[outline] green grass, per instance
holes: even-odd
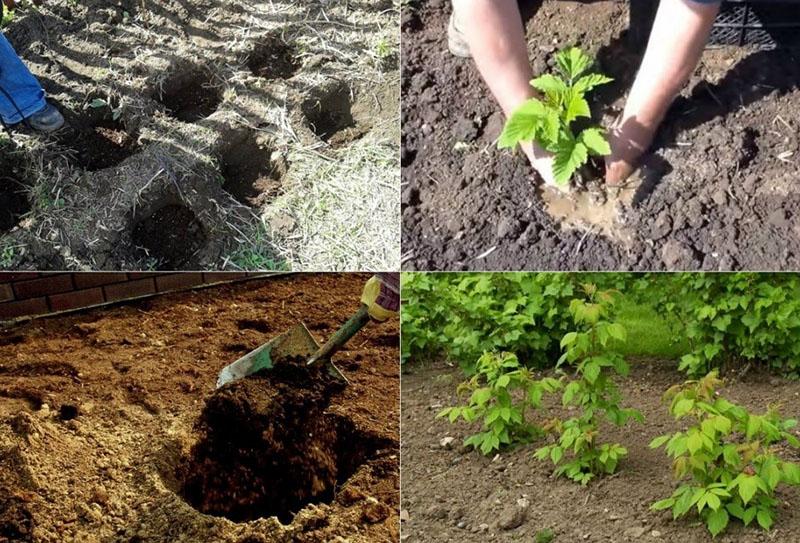
[[[677,336],[670,328],[667,321],[650,306],[637,304],[623,297],[618,306],[618,322],[624,326],[628,333],[628,339],[621,351],[626,357],[643,357],[676,360],[689,351],[689,345],[684,336]]]

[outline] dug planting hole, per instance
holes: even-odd
[[[349,86],[343,82],[337,82],[329,87],[317,89],[301,105],[302,112],[314,133],[322,140],[331,144],[345,143],[354,138],[348,138],[345,131],[356,126],[352,111],[353,103]]]
[[[163,92],[158,99],[164,106],[167,114],[181,121],[192,123],[206,118],[216,111],[222,100],[222,95],[210,76],[199,70],[182,77],[176,77],[175,80],[166,85]]]
[[[255,135],[248,135],[244,140],[234,145],[228,146],[223,152],[220,161],[221,174],[224,180],[223,189],[230,193],[235,199],[245,205],[257,207],[273,200],[280,190],[285,169],[272,160],[272,149],[268,143],[261,142]]]
[[[31,206],[29,202],[23,185],[15,178],[3,174],[0,178],[2,182],[0,185],[0,233],[5,233],[17,225],[19,221],[20,217],[31,210]]]
[[[158,209],[135,224],[132,234],[132,241],[143,257],[154,259],[158,269],[182,269],[190,264],[204,245],[206,241],[206,235],[201,224],[192,210],[182,205],[170,204]]]
[[[357,431],[350,419],[325,412],[331,397],[345,386],[329,375],[322,366],[308,367],[300,360],[276,361],[275,368],[225,386],[208,399],[196,427],[201,437],[180,469],[181,493],[190,504],[203,513],[225,517],[237,522],[275,516],[284,524],[290,523],[297,512],[310,503],[331,503],[337,488],[345,484],[361,465],[379,454],[380,442]],[[385,454],[390,445],[387,441],[383,445]]]
[[[247,66],[254,75],[267,79],[287,79],[293,76],[299,69],[301,64],[296,56],[297,52],[293,46],[284,42],[279,36],[265,38],[266,39],[255,46],[249,56]]]

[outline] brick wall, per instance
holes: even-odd
[[[89,307],[124,300],[217,283],[243,280],[267,275],[263,273],[199,272],[171,273],[153,272],[84,272],[76,273],[0,272],[0,320],[7,320],[19,317],[40,315]]]

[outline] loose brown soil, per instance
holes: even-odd
[[[684,92],[671,109],[627,194],[609,194],[596,182],[582,188],[591,194],[554,204],[543,197],[532,169],[522,156],[496,150],[494,143],[505,121],[470,59],[457,59],[447,52],[446,31],[450,2],[435,0],[403,15],[403,244],[407,269],[695,269],[718,270],[755,269],[794,269],[800,265],[800,240],[796,218],[800,212],[800,192],[795,182],[800,172],[797,110],[800,105],[800,64],[795,53],[783,50],[763,52],[734,48],[708,50]],[[530,60],[535,74],[546,72],[556,50],[575,43],[597,58],[600,69],[616,79],[592,98],[596,121],[608,125],[620,112],[640,60],[641,51],[627,37],[627,2],[575,2],[546,0],[542,2],[523,2]]]
[[[302,320],[319,342],[331,334],[353,311],[367,275],[333,274],[282,277],[181,293],[73,315],[35,320],[0,331],[0,505],[0,538],[34,543],[165,542],[213,541],[222,543],[351,541],[360,543],[399,541],[399,422],[398,322],[368,324],[334,360],[351,382],[347,387],[336,386],[314,371],[288,364],[275,367],[274,374],[257,376],[214,390],[219,369]]]
[[[618,382],[625,406],[639,409],[645,417],[645,424],[632,423],[621,429],[609,425],[600,429],[609,441],[621,443],[630,451],[615,475],[594,481],[584,488],[564,478],[553,478],[552,464],[536,461],[532,455],[537,443],[486,458],[461,446],[463,438],[470,434],[470,428],[463,424],[452,425],[434,416],[444,407],[458,404],[455,389],[464,374],[443,364],[406,369],[402,379],[402,506],[403,514],[402,535],[408,542],[472,541],[532,541],[537,530],[553,529],[556,542],[711,542],[707,529],[688,518],[674,522],[668,512],[651,512],[648,505],[671,494],[674,489],[671,462],[662,449],[652,450],[647,445],[655,437],[680,428],[659,400],[669,386],[686,380],[676,369],[675,361],[634,361],[630,377]],[[730,382],[720,391],[728,398],[757,412],[764,412],[769,404],[778,403],[784,417],[793,417],[800,408],[800,384],[752,372],[741,382]],[[800,490],[782,486],[776,495],[780,501],[777,521],[769,533],[733,524],[726,533],[714,540],[723,543],[743,542],[793,541],[800,527]],[[787,461],[800,461],[800,451],[781,451]],[[548,400],[548,409],[560,409],[558,398]],[[452,446],[441,447],[443,437],[455,437]]]
[[[50,137],[32,133],[23,126],[15,127],[15,142],[30,190],[30,219],[21,225],[17,215],[2,220],[13,223],[0,239],[0,248],[11,247],[1,267],[12,269],[142,269],[152,264],[133,233],[140,221],[166,205],[180,205],[193,213],[206,235],[190,259],[180,259],[182,269],[258,268],[263,262],[283,269],[284,243],[274,238],[266,215],[293,212],[273,202],[282,184],[281,178],[264,174],[265,165],[289,176],[293,161],[304,165],[296,170],[295,187],[309,175],[301,153],[312,154],[327,169],[331,160],[314,149],[329,147],[323,140],[330,137],[346,148],[355,137],[336,137],[337,125],[321,138],[302,114],[310,97],[319,98],[320,111],[332,110],[336,119],[341,105],[338,96],[327,98],[328,81],[335,79],[357,103],[368,106],[371,114],[351,122],[360,135],[370,131],[375,118],[392,119],[397,110],[374,106],[374,80],[386,80],[385,74],[371,74],[366,52],[372,51],[373,29],[398,21],[398,10],[386,5],[255,0],[124,0],[117,2],[90,0],[83,2],[51,2],[37,10],[22,6],[4,33],[66,119],[66,127]],[[230,152],[231,141],[243,142],[268,138],[271,146],[248,147],[233,170],[220,171],[220,155]],[[169,232],[161,231],[161,244],[169,244]],[[399,88],[398,66],[391,84]]]

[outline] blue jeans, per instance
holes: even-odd
[[[6,38],[0,33],[0,90],[0,116],[5,124],[12,125],[20,122],[45,107],[46,103],[44,91],[39,83],[23,63]],[[9,100],[9,96],[17,106]]]

